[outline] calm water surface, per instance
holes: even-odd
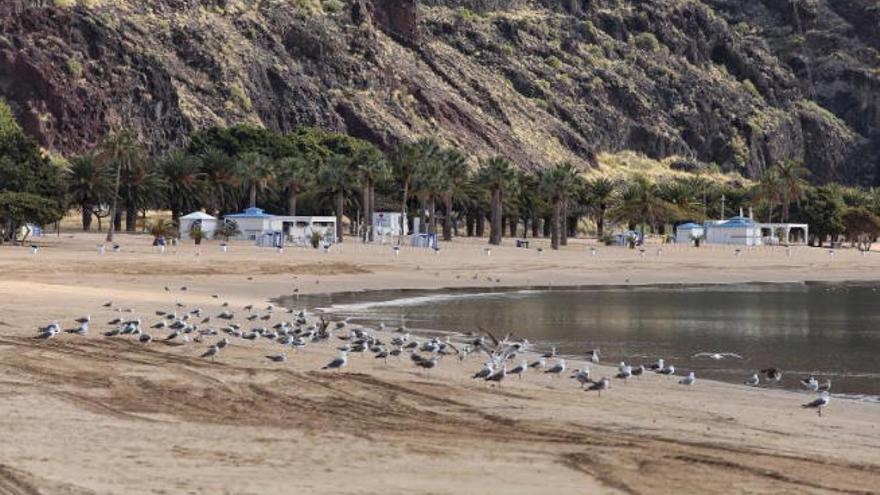
[[[684,372],[694,369],[699,376],[739,383],[759,368],[773,366],[784,369],[784,387],[798,388],[798,378],[811,374],[832,379],[834,393],[872,396],[875,400],[880,394],[880,285],[792,285],[705,286],[678,288],[603,288],[568,290],[494,292],[490,293],[389,291],[329,295],[288,302],[295,306],[310,305],[364,323],[383,321],[387,324],[440,331],[474,331],[479,326],[500,333],[510,332],[534,342],[540,350],[555,345],[560,353],[577,356],[594,347],[601,348],[604,362],[650,363],[661,356]],[[692,356],[700,352],[734,352],[745,358],[716,361]]]

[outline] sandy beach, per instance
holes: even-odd
[[[0,494],[222,493],[237,494],[337,493],[527,494],[546,493],[880,493],[880,407],[856,401],[834,401],[822,418],[798,407],[812,395],[772,389],[758,389],[704,380],[690,388],[678,387],[672,378],[650,375],[615,385],[601,397],[580,391],[573,380],[534,374],[493,387],[470,379],[481,361],[449,359],[426,375],[404,359],[386,364],[369,356],[352,356],[348,368],[338,373],[318,369],[336,354],[334,341],[313,344],[279,365],[262,358],[278,347],[236,339],[215,363],[198,357],[209,344],[148,344],[100,335],[119,312],[101,306],[107,300],[152,324],[155,310],[173,310],[175,301],[216,315],[225,300],[236,310],[249,303],[261,308],[281,295],[398,288],[517,287],[622,284],[836,281],[880,279],[880,254],[807,248],[757,248],[736,253],[733,247],[646,247],[644,252],[600,246],[594,257],[584,241],[574,241],[559,252],[512,248],[513,239],[487,253],[482,242],[464,239],[445,245],[439,254],[405,247],[396,257],[389,246],[364,246],[352,238],[328,252],[290,247],[282,253],[236,242],[223,254],[214,241],[197,248],[190,242],[159,255],[148,236],[119,235],[120,251],[98,255],[98,234],[62,234],[38,239],[41,248],[35,256],[25,247],[0,246]],[[64,334],[48,341],[33,340],[37,327],[59,318],[67,329],[84,314],[92,315],[92,333],[86,337]],[[612,366],[595,366],[594,375],[613,374]],[[270,324],[289,316],[278,312]]]

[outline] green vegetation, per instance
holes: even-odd
[[[635,44],[639,49],[644,50],[650,52],[657,52],[660,48],[660,44],[656,37],[653,33],[647,32],[643,32],[635,36],[634,40]]]

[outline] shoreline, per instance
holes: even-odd
[[[176,253],[156,254],[145,236],[119,236],[122,252],[97,256],[98,235],[73,234],[45,240],[48,247],[35,256],[25,248],[0,247],[0,415],[0,426],[6,435],[0,457],[0,483],[51,493],[136,493],[175,492],[283,494],[295,489],[315,493],[411,493],[414,486],[455,495],[485,493],[486,473],[493,473],[496,489],[508,493],[674,493],[875,492],[880,483],[880,431],[875,404],[835,400],[822,418],[799,407],[810,395],[703,380],[686,390],[673,378],[649,375],[613,387],[601,396],[579,391],[573,380],[532,373],[496,388],[470,378],[481,361],[446,360],[426,374],[403,359],[388,363],[357,354],[343,373],[321,371],[341,341],[312,344],[282,364],[271,364],[262,356],[277,352],[274,343],[237,341],[214,362],[199,357],[208,344],[167,345],[157,340],[148,345],[101,335],[111,317],[132,315],[152,325],[155,311],[174,309],[175,302],[216,316],[225,300],[237,311],[249,303],[261,309],[273,298],[297,289],[302,296],[394,287],[404,291],[455,285],[478,292],[544,281],[553,286],[623,282],[627,278],[654,283],[686,281],[701,284],[712,278],[736,283],[757,274],[760,284],[810,274],[824,282],[877,279],[880,260],[842,251],[830,266],[824,252],[800,252],[793,260],[766,250],[736,258],[726,249],[665,249],[664,258],[639,259],[626,249],[602,248],[599,260],[586,258],[581,243],[544,255],[503,245],[484,257],[481,244],[465,240],[448,247],[440,256],[408,249],[394,258],[389,249],[348,244],[329,254],[291,249],[282,254],[237,242],[224,255],[210,242],[197,254],[192,244],[181,245]],[[33,340],[34,329],[58,318],[69,328],[72,318],[90,313],[96,324],[87,338],[65,334],[47,342]],[[351,483],[353,472],[380,472]],[[594,366],[597,376],[613,372],[612,366]],[[105,300],[132,313],[101,308]]]

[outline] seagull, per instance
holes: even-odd
[[[657,373],[667,375],[674,375],[675,373],[675,369],[673,365],[669,365],[658,371],[657,372]]]
[[[689,386],[694,384],[696,380],[695,375],[695,374],[692,370],[688,375],[680,380],[679,379],[679,384]]]
[[[663,358],[659,358],[656,363],[649,366],[648,369],[655,371],[657,371],[661,370],[665,367],[665,363]]]
[[[768,381],[771,381],[777,383],[781,381],[782,374],[782,370],[774,367],[770,367],[772,368],[768,368],[760,370],[760,373],[764,375]]]
[[[813,408],[817,409],[817,413],[820,418],[822,415],[822,409],[828,405],[830,401],[830,396],[827,391],[823,391],[816,399],[808,403],[802,404],[801,408]]]
[[[501,383],[506,377],[507,373],[506,365],[502,365],[502,369],[487,377],[485,380],[499,383],[499,387]]]
[[[575,369],[573,375],[569,378],[573,378],[577,380],[582,388],[587,384],[591,382],[590,377],[590,369]]]
[[[89,329],[89,323],[84,321],[81,325],[76,328],[66,330],[66,332],[83,336],[87,336]]]
[[[149,344],[153,340],[151,335],[144,333],[140,335],[138,339],[140,343],[145,344]]]
[[[610,381],[607,377],[603,377],[602,379],[597,382],[593,383],[591,386],[586,389],[586,391],[597,391],[599,397],[601,397],[601,391],[608,389],[610,385]]]
[[[587,350],[587,355],[592,363],[599,363],[600,356],[600,352],[599,348],[588,351]]]
[[[698,358],[699,357],[706,357],[713,360],[720,360],[729,357],[740,359],[744,359],[741,356],[735,353],[730,353],[726,352],[720,353],[716,352],[712,353],[706,352],[701,352],[693,355],[692,357]]]
[[[625,380],[630,378],[632,375],[632,366],[626,365],[622,362],[619,368],[619,372],[616,376],[616,378]]]
[[[472,379],[485,379],[492,375],[493,371],[494,371],[491,363],[484,363],[483,368],[477,372],[472,376]]]
[[[759,375],[756,373],[743,383],[746,385],[754,387],[759,385],[760,381]]]
[[[181,332],[179,329],[177,329],[167,336],[166,336],[164,340],[167,341],[173,340],[178,337],[180,336]]]
[[[277,354],[264,356],[271,361],[280,363],[287,362],[287,356],[286,352],[284,352]]]
[[[112,301],[107,301],[101,306],[107,308],[112,307],[113,303]]]
[[[644,373],[645,369],[645,365],[639,365],[639,366],[631,368],[631,374],[634,376],[640,376]]]
[[[809,391],[814,392],[818,391],[819,387],[819,384],[815,377],[811,376],[800,381],[803,388]]]
[[[543,357],[529,364],[530,369],[531,368],[540,369],[544,369],[546,366],[546,361]]]
[[[523,374],[528,370],[528,364],[526,360],[522,360],[521,364],[511,369],[508,373],[512,375],[517,375],[519,379],[522,379]]]
[[[321,369],[327,370],[325,369],[335,369],[339,370],[347,365],[348,360],[346,351],[341,351],[338,357],[331,361]]]
[[[201,356],[203,358],[210,357],[213,361],[215,357],[219,352],[219,348],[215,345],[211,345]]]
[[[559,377],[564,372],[566,368],[564,359],[560,359],[555,365],[548,369],[543,372],[548,373],[555,374]]]
[[[224,337],[215,344],[218,349],[222,349],[226,348],[229,344],[229,340],[225,337]]]
[[[556,357],[556,353],[557,351],[555,346],[553,346],[549,352],[546,352],[540,357],[545,358],[554,358]]]
[[[90,315],[85,315],[87,316],[84,316],[75,320],[76,323],[85,324],[90,323],[91,317],[90,319]]]
[[[46,340],[50,339],[54,337],[58,334],[59,330],[57,326],[51,326],[50,326],[35,337],[37,339],[41,339]]]

